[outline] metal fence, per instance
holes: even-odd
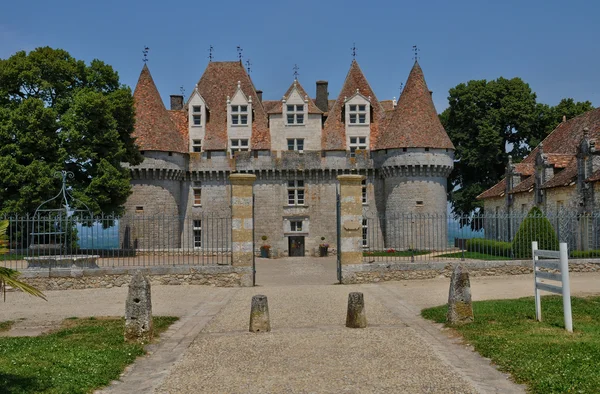
[[[513,214],[483,214],[460,217],[450,215],[420,214],[411,214],[388,216],[365,217],[362,224],[363,262],[390,261],[419,261],[453,259],[464,260],[498,260],[529,259],[531,255],[531,241],[538,241],[540,248],[558,250],[558,242],[565,242],[569,245],[570,258],[600,258],[600,212],[585,214],[562,211],[543,215]]]
[[[9,222],[7,237],[8,253],[0,255],[0,265],[15,269],[36,268],[57,268],[79,266],[83,268],[138,267],[174,265],[231,265],[231,218],[207,214],[183,217],[135,214],[118,217],[106,216],[92,218],[57,214],[46,216],[26,216],[8,215],[0,218]]]

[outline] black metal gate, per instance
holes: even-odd
[[[252,199],[252,286],[256,286],[256,266],[255,261],[256,257],[255,246],[256,241],[255,240],[255,224],[256,226],[255,217],[255,196],[253,192]]]
[[[337,278],[339,283],[342,283],[342,278],[341,255],[341,206],[339,190],[336,193],[336,226],[337,248]]]

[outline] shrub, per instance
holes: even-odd
[[[556,233],[551,223],[537,207],[533,207],[529,212],[527,216],[520,226],[513,240],[513,251],[516,258],[532,258],[531,247],[532,241],[538,241],[538,249],[549,250],[558,250],[559,244]]]
[[[571,251],[571,257],[574,258],[596,258],[600,257],[600,250],[584,250],[586,251],[578,250],[575,250]]]
[[[512,242],[506,242],[480,238],[473,238],[466,241],[466,248],[468,252],[474,252],[496,256],[511,257],[512,253]]]

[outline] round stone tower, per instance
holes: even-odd
[[[155,249],[177,248],[181,246],[182,223],[180,210],[182,195],[181,189],[186,167],[187,140],[184,135],[185,127],[178,127],[182,117],[174,111],[167,111],[146,64],[144,65],[134,93],[136,120],[134,135],[137,144],[144,157],[144,161],[139,166],[130,166],[132,193],[125,204],[126,214],[120,224],[122,244],[123,248]]]
[[[432,250],[445,248],[447,243],[447,178],[453,169],[454,147],[440,122],[420,65],[415,62],[396,107],[390,115],[390,121],[378,139],[373,157],[383,179],[379,191],[383,196],[385,214],[384,221],[381,225],[386,248]]]

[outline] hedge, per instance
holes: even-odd
[[[512,249],[516,258],[532,258],[531,247],[532,241],[538,241],[538,249],[549,250],[558,250],[559,244],[555,230],[550,222],[538,208],[534,206],[529,212],[525,219],[521,224],[512,242]]]
[[[475,252],[482,253],[495,256],[510,257],[512,256],[512,246],[511,242],[507,242],[492,240],[490,239],[478,238],[467,239],[466,246],[467,251],[471,252]]]

